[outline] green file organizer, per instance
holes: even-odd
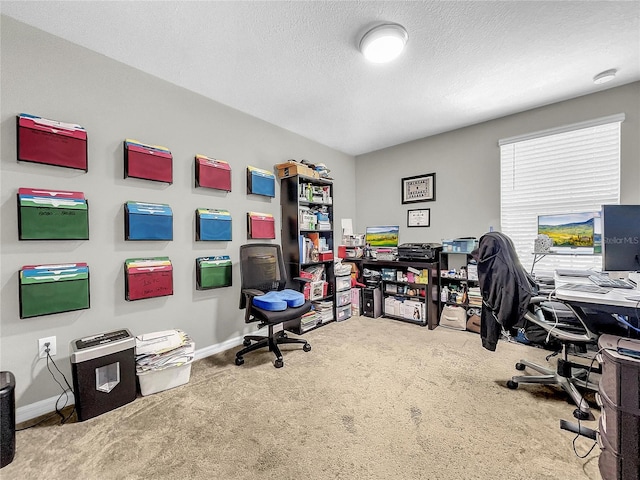
[[[224,256],[204,257],[196,258],[196,273],[197,289],[201,290],[225,287],[232,285],[232,263],[229,256],[223,255]]]
[[[64,312],[90,308],[89,270],[87,264],[67,264],[59,265],[23,266],[19,273],[19,288],[20,318],[26,318]]]
[[[20,240],[89,240],[88,204],[82,192],[54,191],[37,189],[20,188],[18,194],[18,227]]]

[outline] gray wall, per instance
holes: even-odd
[[[279,187],[275,200],[246,194],[246,166],[251,165],[272,171],[275,164],[294,158],[326,163],[334,177],[336,226],[342,218],[355,218],[355,165],[354,158],[237,111],[8,18],[2,16],[1,159],[1,368],[15,373],[17,407],[44,402],[60,393],[47,371],[45,361],[37,358],[37,338],[57,335],[57,363],[71,382],[68,346],[70,341],[87,335],[125,327],[137,334],[179,327],[191,335],[202,355],[235,344],[240,336],[256,327],[244,325],[244,312],[238,309],[239,288],[238,247],[246,241],[246,211],[271,212],[276,218],[276,231],[280,224]],[[18,241],[16,195],[18,187],[84,191],[90,206],[90,241]],[[24,264],[88,262],[91,276],[91,309],[20,320],[18,300],[18,271]],[[89,173],[16,161],[16,115],[22,112],[81,125],[87,129],[89,138]],[[174,296],[130,302],[124,300],[123,260],[142,256],[169,256],[174,266]],[[127,242],[123,240],[123,203],[128,200],[169,203],[174,211],[174,240],[170,242]],[[174,156],[174,183],[169,185],[123,177],[123,139],[128,138],[168,147]],[[195,257],[229,254],[234,262],[234,287],[206,291],[195,291]],[[233,242],[195,242],[194,210],[199,207],[229,209],[233,219]],[[232,192],[228,194],[194,187],[194,155],[199,153],[228,161],[232,168]]]
[[[356,157],[357,187],[357,221],[353,228],[361,232],[369,225],[400,224],[400,242],[439,242],[444,238],[471,236],[479,237],[491,227],[498,230],[500,226],[500,154],[498,144],[499,139],[528,133],[618,113],[625,113],[626,119],[622,124],[621,173],[621,203],[640,204],[640,81],[630,84],[468,127],[389,148]],[[401,178],[423,174],[436,172],[436,201],[401,205]],[[407,228],[407,209],[430,208],[432,226],[421,228]]]

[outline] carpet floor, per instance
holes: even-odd
[[[381,318],[354,317],[346,321],[330,324],[303,335],[313,346],[306,354],[299,345],[283,347],[284,368],[275,369],[271,352],[246,354],[244,366],[234,365],[234,349],[193,362],[189,384],[138,398],[134,402],[84,422],[71,421],[63,425],[47,423],[17,433],[15,460],[0,471],[2,479],[154,479],[323,480],[327,479],[532,480],[599,480],[597,446],[587,454],[593,442],[582,437],[576,440],[574,453],[574,434],[559,429],[559,419],[572,420],[573,405],[559,388],[523,384],[516,390],[508,390],[505,382],[517,372],[513,365],[522,357],[544,364],[549,351],[501,341],[495,353],[482,348],[479,335],[440,327],[434,330],[403,322]],[[585,426],[597,429],[597,422],[584,422]]]

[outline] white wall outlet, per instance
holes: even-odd
[[[55,356],[57,352],[56,349],[56,339],[55,335],[50,337],[42,338],[38,340],[38,346],[39,358],[47,358],[45,343],[49,343],[49,356]]]

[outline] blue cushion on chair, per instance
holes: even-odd
[[[253,297],[252,301],[253,305],[259,308],[269,311],[282,311],[287,309],[287,301],[283,299],[279,291],[271,291],[263,295]]]
[[[281,291],[280,290],[281,298],[287,302],[288,307],[298,307],[302,306],[305,302],[304,295],[300,292],[290,289],[285,289]]]

